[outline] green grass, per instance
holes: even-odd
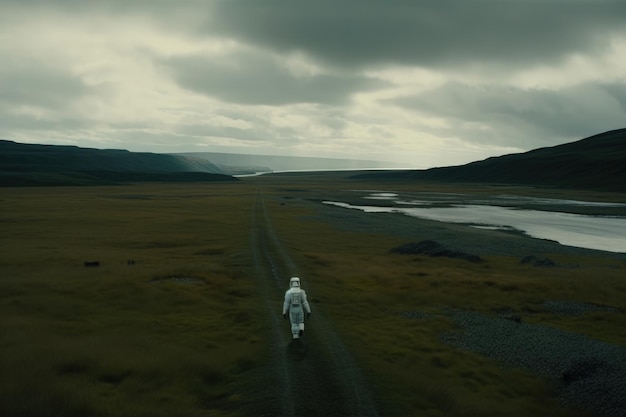
[[[475,415],[514,416],[543,415],[566,416],[585,415],[580,411],[561,407],[549,383],[520,369],[506,369],[497,362],[470,352],[461,351],[440,343],[439,335],[455,326],[443,313],[446,308],[468,309],[495,316],[504,309],[522,315],[526,322],[549,325],[626,347],[623,313],[595,312],[567,318],[547,312],[542,306],[545,300],[562,300],[609,305],[626,311],[626,287],[623,283],[625,262],[602,258],[570,258],[552,254],[547,255],[562,265],[579,264],[578,268],[536,268],[519,264],[519,258],[503,257],[487,257],[485,263],[476,264],[461,260],[390,254],[388,250],[405,242],[395,237],[344,231],[315,220],[315,213],[284,197],[286,187],[277,179],[274,188],[280,197],[269,206],[273,221],[305,275],[310,297],[328,313],[376,386],[387,415],[408,416],[462,416]],[[323,193],[355,188],[354,184],[335,183],[334,188],[319,182],[313,187]],[[411,320],[403,314],[418,311],[432,316]],[[472,186],[446,189],[471,192]],[[388,189],[396,190],[407,185],[390,185]],[[486,187],[476,186],[473,191],[486,192]],[[553,193],[558,198],[567,197],[567,193]],[[590,198],[588,193],[580,192],[581,199]],[[610,199],[610,195],[604,194],[600,198]],[[546,190],[534,191],[547,194]]]
[[[245,275],[247,235],[247,192],[233,188],[192,189],[183,187],[148,187],[149,199],[119,198],[136,192],[135,187],[9,190],[3,195],[2,216],[4,238],[0,269],[0,314],[2,318],[2,402],[0,414],[16,416],[107,416],[236,415],[245,396],[241,378],[263,359],[264,347],[258,334],[250,330],[259,326],[254,278]],[[85,268],[83,261],[100,261],[100,267]]]
[[[267,355],[265,308],[259,300],[249,247],[251,210],[258,186],[262,186],[271,220],[304,279],[314,310],[321,309],[341,334],[374,387],[384,416],[552,415],[575,416],[581,413],[560,407],[549,384],[522,370],[504,368],[493,360],[441,344],[439,334],[455,326],[441,311],[448,307],[469,309],[491,315],[505,308],[524,315],[524,320],[554,326],[625,346],[622,313],[596,312],[565,318],[541,309],[546,298],[611,305],[626,311],[625,263],[603,258],[573,259],[549,255],[561,264],[581,264],[579,268],[542,269],[519,265],[519,259],[493,256],[480,265],[458,260],[389,254],[389,249],[405,242],[393,236],[341,231],[316,219],[313,211],[297,204],[297,200],[355,188],[353,183],[313,177],[267,177],[230,184],[158,184],[111,187],[5,188],[0,203],[3,251],[0,256],[0,367],[0,414],[15,416],[243,416],[249,384]],[[419,311],[432,316],[408,320],[402,313]],[[484,187],[447,188],[486,193]],[[84,261],[100,261],[98,268],[85,268]]]

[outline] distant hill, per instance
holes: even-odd
[[[103,150],[71,146],[24,144],[0,139],[0,186],[68,185],[112,184],[125,182],[168,181],[180,182],[197,181],[235,180],[230,176],[226,175],[215,165],[204,159],[174,155],[130,152],[125,150]]]
[[[423,170],[399,171],[392,172],[388,171],[357,175],[352,178],[366,179],[425,180],[460,182],[521,184],[540,186],[552,186],[626,192],[626,129],[619,129],[596,135],[577,141],[552,147],[541,148],[527,152],[494,157],[460,166],[442,167]]]
[[[232,175],[251,174],[261,172],[292,171],[323,170],[349,170],[390,168],[407,166],[391,162],[367,160],[359,160],[330,158],[266,155],[237,154],[233,153],[203,152],[194,152],[192,153],[181,153],[172,155],[180,155],[190,157],[201,158],[212,161],[224,172]]]

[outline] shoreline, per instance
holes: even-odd
[[[298,202],[314,209],[318,219],[336,228],[345,230],[386,234],[415,241],[428,240],[433,240],[451,249],[481,256],[503,256],[524,257],[530,255],[549,255],[547,254],[593,257],[602,257],[626,261],[626,253],[597,250],[565,245],[552,240],[535,238],[523,233],[488,229],[476,228],[460,223],[451,223],[412,217],[397,213],[370,213],[333,206],[306,199]]]

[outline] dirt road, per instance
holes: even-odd
[[[361,371],[342,342],[340,336],[333,328],[331,322],[317,305],[312,305],[312,317],[306,324],[305,337],[300,341],[292,341],[288,322],[282,318],[282,301],[290,276],[299,276],[298,268],[290,257],[287,249],[281,242],[272,225],[270,216],[265,206],[263,194],[260,190],[252,206],[250,243],[265,309],[271,329],[270,334],[271,355],[258,380],[263,382],[254,388],[253,414],[259,416],[377,416],[379,412]],[[307,277],[302,277],[303,286],[306,290]]]

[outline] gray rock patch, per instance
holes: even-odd
[[[443,333],[440,337],[443,342],[459,348],[475,352],[500,361],[507,366],[521,367],[548,379],[554,383],[561,399],[566,403],[574,404],[591,411],[598,417],[614,417],[623,416],[626,409],[626,348],[605,343],[582,335],[564,331],[548,326],[514,322],[500,317],[491,317],[473,312],[461,310],[451,310],[448,315],[461,327],[457,330]]]

